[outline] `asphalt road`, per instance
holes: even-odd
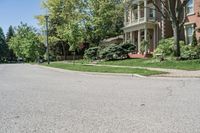
[[[127,76],[120,76],[89,74],[77,72],[63,71],[59,71],[32,65],[22,64],[20,65],[0,65],[0,133],[200,133],[200,79],[188,79],[166,78],[143,78]]]

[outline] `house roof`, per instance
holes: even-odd
[[[105,38],[102,42],[106,43],[109,42],[120,39],[123,40],[123,35],[120,35],[118,36],[106,39]]]

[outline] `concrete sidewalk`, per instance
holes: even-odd
[[[107,65],[91,64],[87,64],[85,65],[101,66],[117,67],[124,68],[138,68],[152,70],[167,72],[167,74],[153,75],[153,77],[174,77],[181,78],[179,77],[184,78],[200,78],[200,70],[196,71],[189,71],[185,70],[171,69],[158,68],[144,67],[139,67],[135,66],[137,67],[133,66],[134,67],[130,66],[123,66],[111,65]]]

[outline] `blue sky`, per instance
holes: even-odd
[[[33,17],[40,14],[42,14],[43,10],[42,11],[41,6],[42,0],[0,0],[0,27],[2,27],[4,31],[4,33],[6,33],[9,26],[11,25],[16,26],[20,24],[20,22],[28,23],[28,24],[38,28],[40,27],[37,24],[37,20]]]

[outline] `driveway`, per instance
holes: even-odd
[[[200,79],[178,78],[158,78],[154,77],[144,78],[125,76],[90,74],[78,72],[64,71],[25,64],[18,64],[14,65],[0,65],[0,133],[200,133]]]

